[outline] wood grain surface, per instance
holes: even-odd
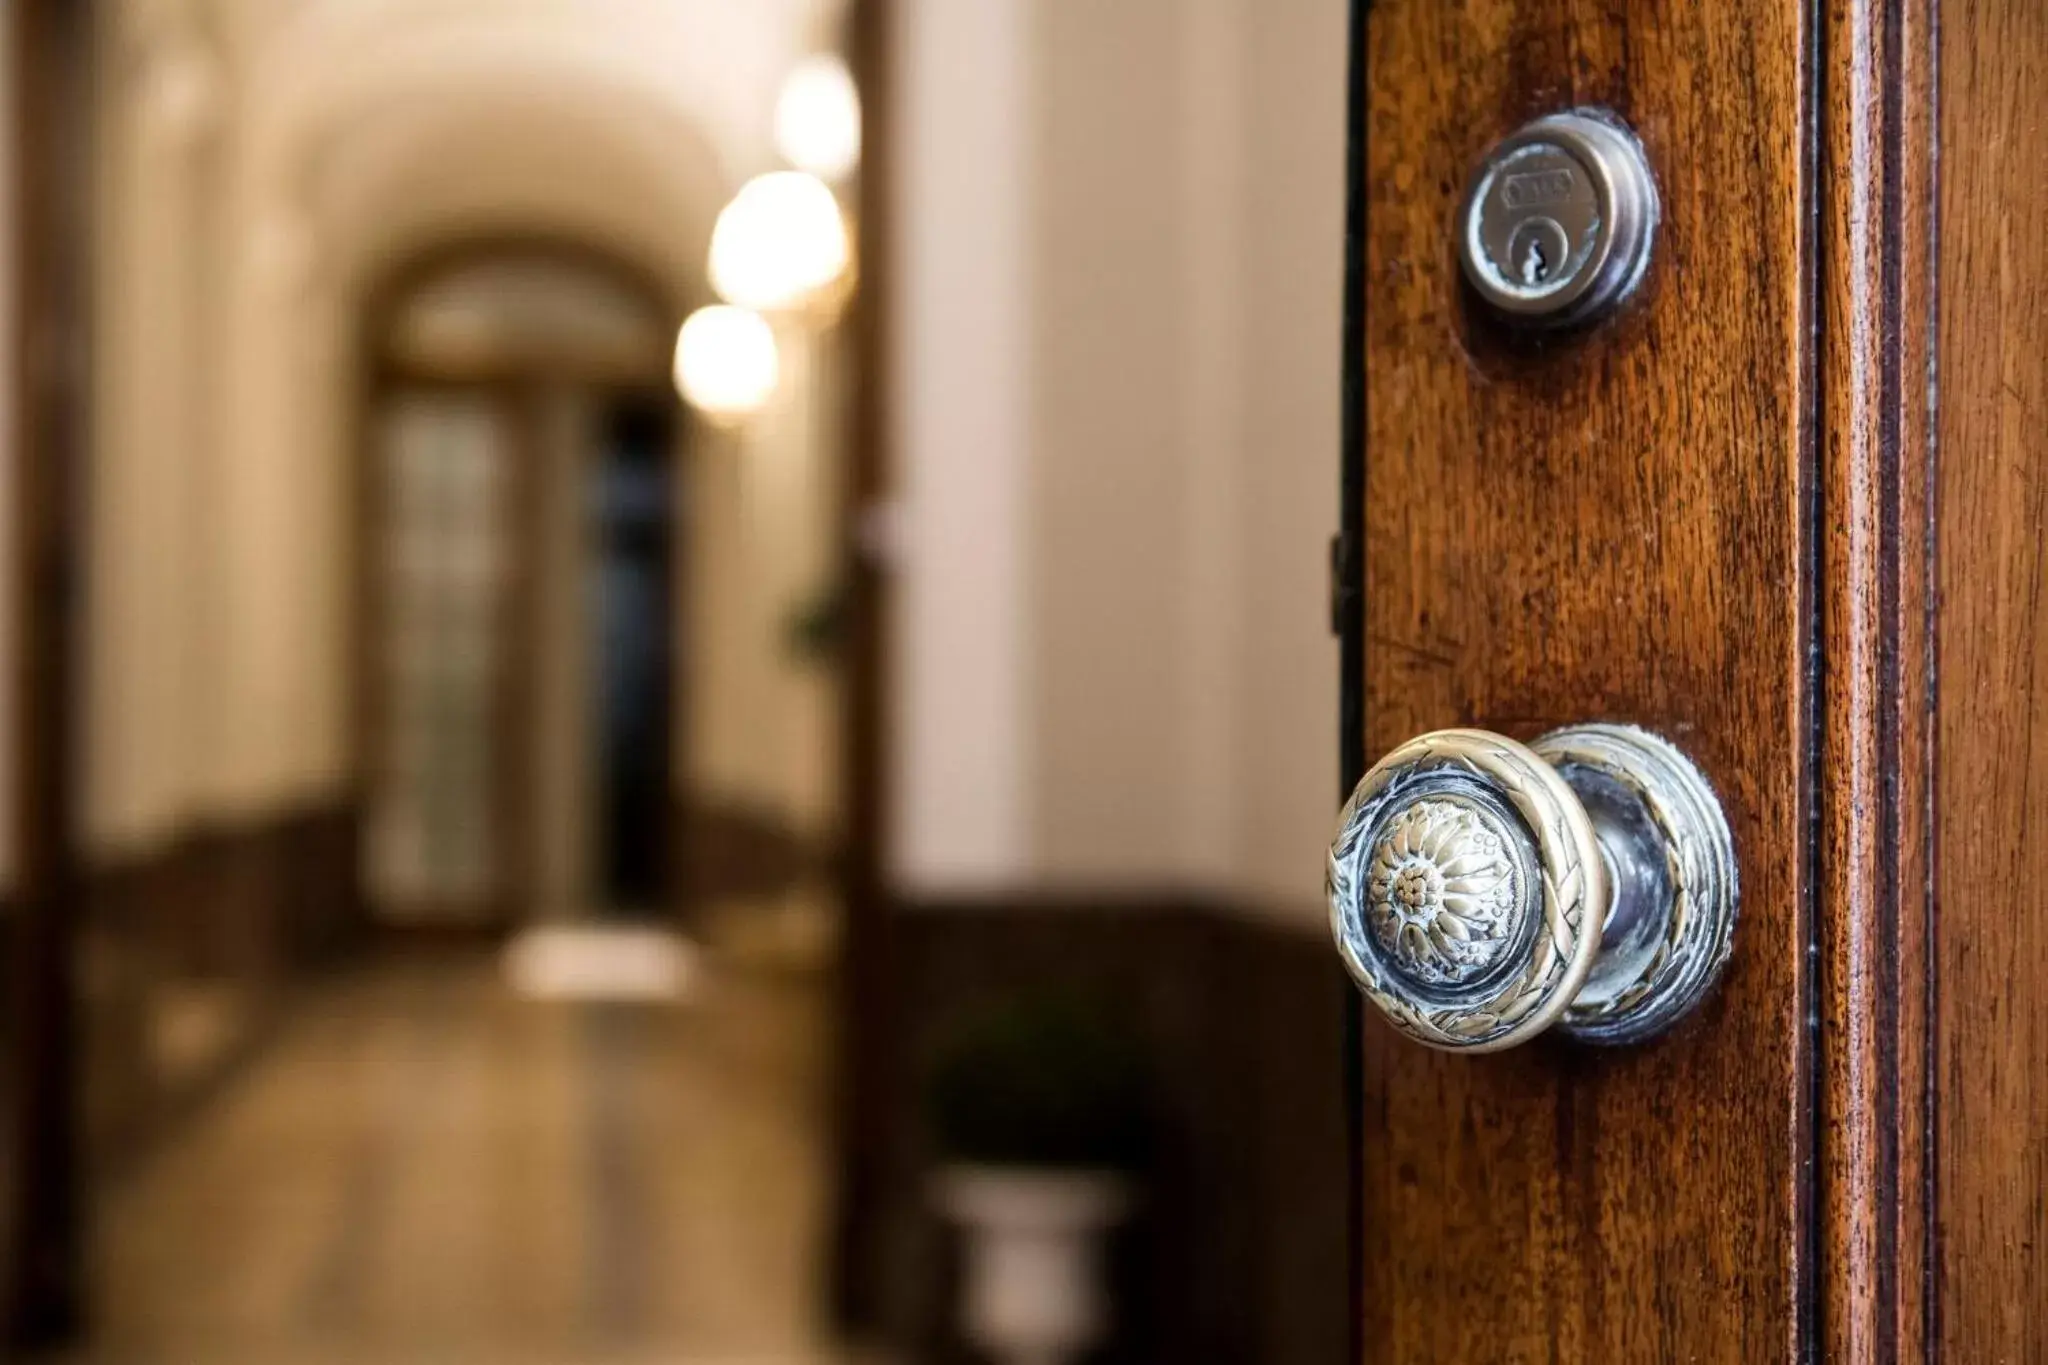
[[[1811,507],[1810,195],[1802,7],[1787,2],[1684,8],[1627,0],[1595,7],[1561,0],[1378,0],[1366,16],[1364,727],[1368,757],[1428,728],[1474,723],[1525,737],[1566,721],[1631,720],[1669,735],[1698,761],[1723,795],[1742,859],[1743,919],[1730,972],[1701,1010],[1656,1045],[1604,1052],[1553,1040],[1483,1058],[1434,1055],[1369,1019],[1362,1037],[1363,1354],[1371,1361],[1790,1361],[1805,1336],[1810,1133],[1808,779]],[[1462,296],[1448,232],[1466,173],[1490,143],[1533,115],[1587,103],[1612,108],[1639,132],[1659,177],[1664,217],[1645,291],[1626,315],[1594,334],[1531,346],[1491,331]]]
[[[1457,9],[1391,0],[1370,11],[1366,53],[1362,744],[1365,758],[1422,729],[1469,722],[1524,735],[1570,719],[1625,718],[1665,731],[1697,758],[1722,791],[1737,833],[1745,897],[1736,959],[1720,995],[1668,1040],[1621,1055],[1550,1045],[1480,1060],[1430,1056],[1367,1024],[1361,1125],[1363,1354],[1367,1359],[2048,1360],[2048,857],[2036,832],[2048,818],[2048,605],[2048,445],[2039,434],[2048,394],[2048,203],[2037,145],[2048,124],[2048,15],[2017,1],[1848,0],[1817,6],[1719,5],[1675,15],[1633,0],[1604,7],[1488,0]],[[1536,112],[1606,104],[1636,126],[1658,171],[1666,215],[1644,298],[1593,334],[1536,342],[1493,329],[1461,291],[1445,238],[1466,169],[1490,141]]]
[[[1939,1203],[1937,1303],[1942,1359],[1956,1364],[2048,1362],[2048,842],[2048,471],[2048,185],[2043,182],[2042,138],[2048,131],[2048,11],[2028,0],[1942,6],[1938,476],[1937,965],[1936,1187]]]
[[[1934,13],[1924,0],[1849,0],[1820,7],[1816,126],[1818,460],[1815,527],[1819,553],[1810,591],[1818,605],[1817,693],[1816,1040],[1815,1348],[1826,1361],[1881,1362],[1923,1358],[1928,1339],[1928,1072],[1931,653],[1928,639],[1931,471],[1929,353],[1932,323]]]

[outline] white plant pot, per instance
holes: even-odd
[[[933,1186],[934,1203],[963,1233],[962,1329],[970,1342],[1004,1365],[1067,1365],[1101,1340],[1109,1325],[1109,1305],[1102,1281],[1104,1236],[1126,1217],[1133,1199],[1129,1179],[1114,1172],[955,1165],[941,1171]]]

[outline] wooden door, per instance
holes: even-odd
[[[1471,724],[1525,738],[1571,721],[1630,720],[1675,739],[1713,780],[1733,825],[1743,888],[1735,955],[1716,992],[1665,1038],[1619,1050],[1550,1039],[1484,1057],[1426,1051],[1362,1010],[1356,1087],[1359,1357],[1375,1362],[2048,1360],[2048,681],[2048,190],[2048,18],[2024,0],[1656,3],[1651,0],[1373,0],[1356,12],[1342,616],[1349,774],[1418,732]],[[1468,172],[1494,142],[1540,114],[1586,106],[1608,109],[1636,131],[1657,177],[1663,213],[1644,285],[1617,317],[1567,337],[1502,326],[1459,280],[1451,229]]]

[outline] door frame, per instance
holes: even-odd
[[[885,526],[896,486],[892,436],[894,380],[894,257],[896,5],[893,0],[849,0],[844,48],[861,102],[863,135],[855,202],[857,286],[841,325],[847,368],[848,433],[839,534],[846,607],[840,668],[841,832],[836,868],[844,920],[839,953],[834,1117],[837,1177],[828,1251],[831,1312],[841,1325],[860,1330],[880,1320],[858,1265],[873,1246],[889,1200],[892,1074],[902,1030],[895,1012],[894,904],[887,876],[891,797],[886,740],[895,592]]]
[[[14,811],[13,937],[1,1002],[6,1050],[0,1064],[0,1353],[68,1338],[83,1318],[82,1132],[77,1118],[80,1050],[72,962],[83,902],[77,799],[83,686],[83,495],[91,435],[91,210],[95,5],[89,0],[15,0],[6,13],[11,244],[14,489],[10,576],[14,625],[11,713]]]
[[[424,283],[467,262],[507,256],[555,261],[613,280],[667,319],[679,320],[690,304],[627,256],[577,238],[539,231],[499,231],[446,237],[405,256],[363,293],[361,304],[352,486],[356,500],[350,542],[354,559],[350,657],[355,806],[366,818],[371,798],[369,770],[381,736],[378,632],[385,596],[374,562],[382,488],[380,415],[391,396],[408,391],[479,395],[497,408],[510,436],[512,541],[521,567],[509,586],[509,642],[516,655],[496,726],[512,773],[498,810],[515,860],[489,921],[455,933],[496,936],[526,924],[535,905],[531,794],[535,699],[529,670],[538,618],[538,584],[534,573],[524,571],[540,527],[538,414],[531,400],[544,384],[561,376],[545,368],[491,366],[457,374],[401,364],[384,346],[393,317]],[[690,767],[688,527],[672,514],[669,535],[670,629],[668,639],[671,719],[665,787],[672,808]],[[614,374],[579,376],[590,392],[614,399],[660,391],[676,410],[676,420],[667,452],[672,508],[686,505],[693,441],[692,416],[652,370],[645,376]],[[676,922],[686,922],[690,911],[687,881],[672,858],[664,873],[669,909]],[[358,864],[356,903],[375,929],[369,891]]]

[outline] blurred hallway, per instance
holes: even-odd
[[[104,1196],[99,1211],[101,1332],[77,1365],[290,1362],[842,1362],[803,1327],[817,1318],[816,1247],[825,1206],[822,1081],[825,995],[816,973],[746,952],[699,973],[685,1001],[666,1004],[541,1003],[516,996],[486,952],[443,950],[385,959],[314,987],[279,1042]]]
[[[1346,1349],[1342,974],[1328,950],[1321,890],[1339,676],[1326,616],[1341,317],[1346,0],[749,0],[25,0],[10,11],[12,307],[13,506],[0,535],[0,977],[0,1362],[62,1347],[64,1365],[432,1361],[842,1364],[826,1327],[933,1365],[1002,1358],[969,1312],[998,1236],[933,1196],[948,1171],[1128,1161],[1129,1219],[1077,1231],[1068,1264],[1100,1267],[1104,1365],[1335,1365]],[[709,964],[680,1003],[578,1005],[521,998],[487,945],[624,922],[691,939]],[[975,1042],[979,1020],[1057,1016],[1089,1017],[1083,1045],[1025,1048],[971,1069],[997,1101],[1049,1079],[1039,1137],[995,1154],[944,1137],[930,1059]],[[1066,1139],[1124,1115],[1158,1139],[1110,1153]]]

